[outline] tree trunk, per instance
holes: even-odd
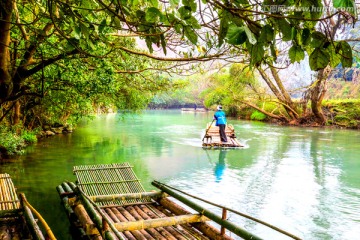
[[[330,72],[330,71],[329,67],[319,70],[318,75],[318,77],[314,87],[311,92],[310,98],[311,102],[311,108],[317,122],[322,125],[325,123],[326,119],[322,111],[322,101],[325,95],[327,89],[326,88],[327,78]]]
[[[13,125],[17,125],[20,121],[21,110],[21,106],[19,100],[16,100],[14,107],[13,120]]]
[[[257,68],[257,69],[264,80],[274,94],[284,107],[287,113],[290,117],[292,119],[298,119],[298,114],[297,114],[295,105],[290,96],[283,85],[281,80],[275,68],[271,67],[271,71],[276,83],[276,85],[275,85],[265,71],[260,67]]]
[[[11,78],[9,71],[9,65],[10,55],[9,50],[10,40],[11,18],[12,13],[13,9],[13,0],[2,0],[2,3],[0,5],[0,20],[1,18],[0,25],[0,104],[4,102],[8,97],[11,93],[12,89]]]

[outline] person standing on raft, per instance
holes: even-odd
[[[225,132],[226,122],[226,118],[225,113],[222,109],[222,107],[223,106],[219,105],[217,106],[217,110],[214,115],[214,120],[216,120],[216,126],[220,127],[219,128],[219,130],[221,142],[227,142],[227,137]]]

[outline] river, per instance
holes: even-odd
[[[227,119],[235,128],[239,141],[246,146],[240,149],[218,150],[206,150],[201,147],[201,140],[205,132],[206,123],[212,121],[212,113],[202,113],[182,112],[178,110],[154,110],[135,116],[112,114],[97,117],[93,120],[82,124],[71,134],[61,134],[42,140],[26,149],[26,153],[17,160],[0,164],[1,171],[10,174],[19,192],[24,192],[28,200],[44,217],[58,238],[62,240],[71,239],[68,220],[60,202],[56,187],[64,181],[76,181],[72,171],[74,165],[98,164],[130,162],[146,190],[155,190],[150,181],[157,180],[208,200],[228,207],[270,223],[303,239],[354,239],[360,236],[360,131],[319,128],[284,127],[256,122],[241,121],[233,119]],[[268,228],[230,213],[228,218],[249,231],[265,239],[291,239]]]

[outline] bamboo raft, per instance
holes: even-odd
[[[48,236],[42,232],[33,214],[33,211],[38,217],[42,217],[38,213],[27,201],[23,193],[19,193],[20,199],[19,198],[14,185],[11,178],[9,174],[4,173],[0,175],[0,239],[4,240],[17,239],[30,239],[45,240],[44,236],[49,237],[46,239],[55,239],[51,231],[45,222],[41,219],[44,227]]]
[[[193,108],[181,108],[181,111],[184,112],[207,112],[208,110],[204,108],[195,108],[197,109]]]
[[[212,125],[212,123],[208,123],[206,128],[206,132],[204,137],[202,141],[202,146],[205,148],[233,148],[244,147],[237,139],[235,134],[235,130],[233,126],[234,125],[228,124],[226,126],[225,131],[227,138],[227,142],[222,142],[220,138],[219,129],[219,127],[217,126]]]
[[[261,239],[254,235],[227,221],[223,210],[223,216],[218,216],[177,193],[166,186],[156,181],[151,183],[161,191],[146,192],[128,163],[117,164],[97,165],[75,166],[73,171],[77,179],[76,184],[72,182],[64,182],[56,188],[58,192],[71,223],[77,234],[77,239],[128,239],[132,240],[139,239],[143,240],[150,239],[174,240],[179,239],[183,240],[188,239],[233,239],[225,234],[225,228],[244,239]],[[171,200],[169,195],[193,209],[188,210]],[[210,218],[222,226],[220,230],[209,224]]]

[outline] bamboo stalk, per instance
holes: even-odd
[[[205,217],[197,214],[192,214],[190,215],[186,215],[176,216],[158,219],[143,220],[137,221],[126,222],[118,223],[114,224],[116,228],[120,231],[124,231],[126,230],[130,231],[143,229],[160,227],[169,226],[180,224],[199,222],[203,222],[209,220]]]
[[[101,202],[110,201],[123,200],[123,201],[131,199],[140,199],[152,197],[153,198],[157,198],[162,197],[163,193],[159,191],[157,192],[145,192],[131,193],[121,194],[105,195],[89,196],[90,199],[95,202]]]
[[[35,240],[45,240],[45,239],[31,212],[31,210],[25,205],[23,206],[24,212],[24,214],[29,230],[31,234]]]
[[[115,208],[111,208],[112,211],[115,215],[118,220],[113,222],[120,222],[129,221]],[[130,231],[124,231],[123,234],[128,238],[126,239],[132,240],[136,240],[136,239]]]
[[[69,199],[62,185],[60,185],[56,187],[57,191],[59,194],[63,203],[63,205],[67,214],[67,216],[71,219],[73,219],[75,213],[74,212],[72,208],[69,204]]]
[[[127,224],[129,222],[136,221],[134,217],[122,207],[117,207],[118,211],[126,218],[126,221],[117,223],[114,225],[117,230],[120,231],[131,231],[138,240],[138,237],[146,239],[144,236],[144,235],[148,234],[143,228],[137,229],[126,229],[120,230],[122,229],[117,229],[116,225],[119,224]]]
[[[98,167],[87,169],[81,169],[75,168],[79,166],[75,166],[74,171],[73,169],[74,174],[75,172],[88,171],[93,171],[105,169],[112,169],[127,168],[132,168],[132,166],[116,166],[102,167]],[[97,164],[96,166],[98,166]]]
[[[182,225],[178,225],[173,227],[174,231],[178,232],[187,239],[198,240],[208,240],[209,238],[204,235],[198,230],[193,227],[189,224],[184,224]],[[155,211],[161,216],[172,216],[175,215],[168,210],[170,209],[165,209],[163,206],[159,205],[154,209],[152,210]],[[199,224],[207,224],[205,223],[195,223],[192,225]],[[187,214],[189,213],[185,213],[183,214]]]
[[[157,230],[158,229],[152,228],[148,228],[150,229],[146,229],[155,239],[160,240],[166,240],[166,238],[160,234]],[[151,219],[150,217],[137,206],[134,207],[134,208],[138,214],[139,215],[140,215],[142,219],[146,220]]]
[[[135,221],[142,221],[144,220],[136,211],[132,206],[128,206],[127,208],[126,206],[126,209],[133,217]],[[156,239],[151,236],[153,235],[150,235],[150,233],[149,229],[145,229],[144,231],[141,231],[147,239],[154,240]]]
[[[91,219],[94,221],[98,228],[99,232],[101,232],[103,228],[102,222],[102,218],[96,218],[95,216],[101,215],[101,216],[109,225],[112,231],[112,232],[106,230],[103,234],[104,235],[106,240],[115,240],[115,238],[112,233],[113,232],[115,234],[117,238],[122,239],[124,239],[122,234],[118,231],[116,229],[107,215],[93,202],[89,199],[87,197],[80,189],[75,187],[74,185],[75,192],[78,193],[85,206],[88,205],[89,209],[95,212],[94,218]],[[94,208],[95,206],[96,210]],[[91,214],[90,217],[92,217]],[[69,183],[72,184],[74,183]]]
[[[100,233],[97,228],[93,221],[91,219],[87,212],[82,204],[77,204],[74,209],[74,211],[79,220],[80,223],[84,229],[86,234],[89,235],[100,235]]]
[[[168,239],[183,239],[183,236],[176,231],[174,229],[175,226],[179,224],[173,224],[175,225],[165,226],[165,225],[161,227],[156,228],[156,230],[160,232],[160,233]],[[139,212],[144,212],[144,214],[149,214],[147,215],[152,218],[149,219],[161,219],[166,218],[169,216],[167,216],[163,214],[154,207],[151,205],[141,205],[139,209],[141,211]],[[174,217],[174,215],[171,215],[170,217]]]

